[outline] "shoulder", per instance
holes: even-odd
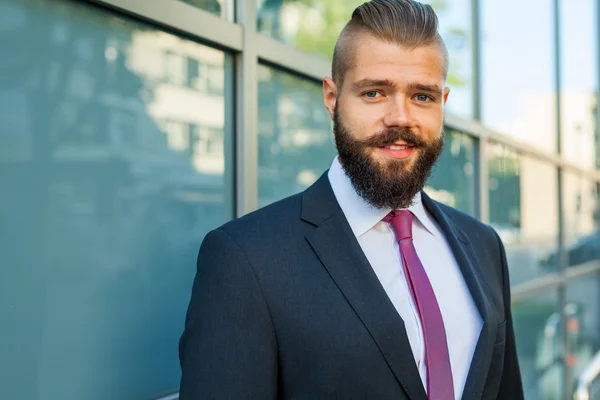
[[[258,242],[263,243],[298,227],[301,222],[300,218],[301,210],[301,193],[298,193],[261,208],[255,211],[230,221],[217,228],[228,236],[241,247],[249,243]]]
[[[198,259],[198,265],[206,269],[215,268],[223,269],[235,275],[239,265],[244,264],[250,267],[259,281],[264,283],[273,276],[280,276],[296,257],[303,255],[303,250],[307,244],[305,237],[310,226],[300,219],[301,211],[301,194],[296,194],[226,223],[210,232],[203,238],[200,248]]]

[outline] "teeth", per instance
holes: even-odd
[[[389,149],[394,150],[403,150],[407,148],[409,146],[401,146],[395,145],[391,145],[386,147]]]

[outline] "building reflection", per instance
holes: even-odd
[[[178,384],[177,354],[169,347],[176,342],[194,270],[194,261],[200,240],[206,232],[232,217],[231,166],[226,163],[226,150],[232,144],[225,132],[230,129],[224,97],[229,59],[222,52],[93,11],[86,6],[30,0],[0,4],[0,51],[11,56],[0,58],[0,78],[0,188],[1,238],[7,238],[7,251],[0,255],[2,288],[8,299],[6,326],[19,325],[19,330],[2,332],[0,352],[13,361],[15,379],[1,393],[19,393],[19,397],[79,398],[144,397]],[[123,368],[138,371],[138,381],[122,374]],[[28,376],[37,376],[36,385],[18,380]]]

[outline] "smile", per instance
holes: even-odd
[[[392,150],[404,150],[408,148],[412,148],[414,146],[410,145],[388,145],[390,146],[385,146],[383,147]]]
[[[385,146],[377,148],[388,157],[395,159],[406,159],[410,157],[415,149],[414,145],[408,144],[394,144]]]

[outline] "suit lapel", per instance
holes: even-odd
[[[397,379],[410,398],[414,400],[423,400],[427,399],[414,359],[403,321],[389,299],[361,249],[333,193],[326,172],[316,183],[303,194],[302,219],[314,225],[315,229],[307,235],[307,239],[329,274],[371,335]]]
[[[476,266],[477,260],[468,237],[456,225],[449,216],[442,211],[439,206],[424,193],[422,193],[423,204],[437,222],[444,234],[452,250],[473,299],[483,321],[483,325],[470,368],[463,393],[463,399],[480,399],[483,393],[488,370],[490,366],[495,341],[497,320],[493,319],[492,307],[488,298],[490,290],[480,275]]]

